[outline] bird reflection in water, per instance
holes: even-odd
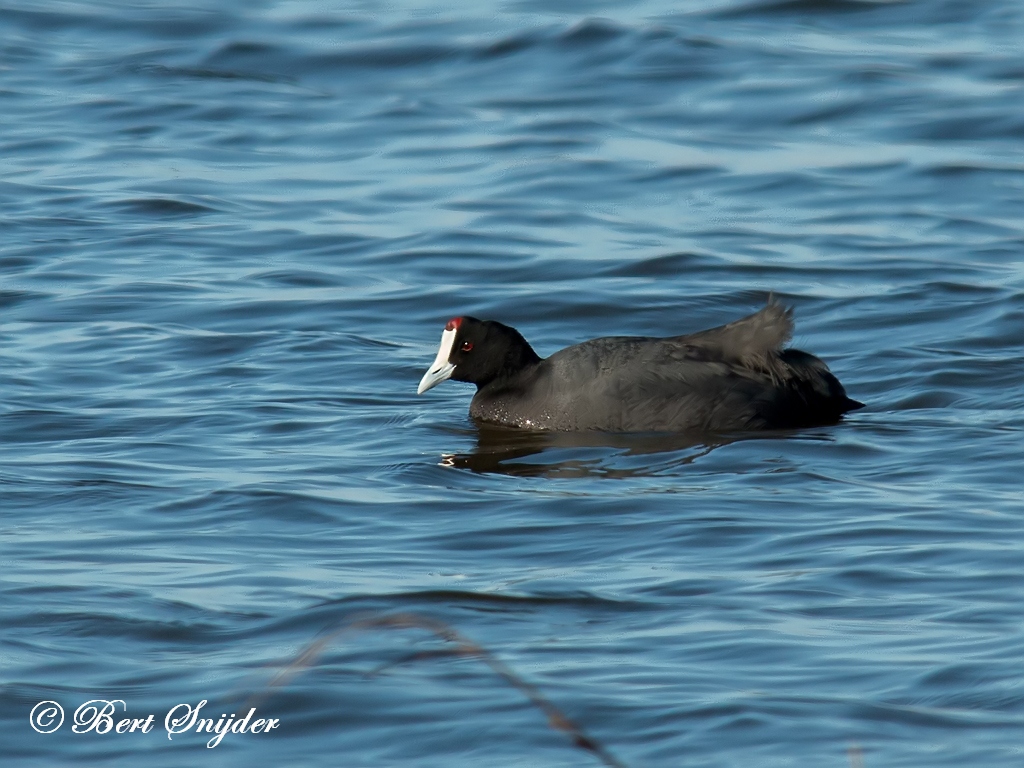
[[[716,448],[740,438],[734,437],[666,433],[544,432],[480,425],[475,431],[476,444],[469,453],[442,453],[440,466],[469,470],[476,473],[494,473],[522,477],[631,477],[657,474],[669,467],[688,464],[708,454]],[[665,454],[653,467],[651,459],[653,454]],[[758,432],[757,437],[764,438],[765,432]]]

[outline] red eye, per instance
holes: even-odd
[[[461,350],[464,352],[470,352],[473,348],[473,343],[469,341],[464,341],[461,346]]]

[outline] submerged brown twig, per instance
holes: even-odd
[[[369,674],[374,675],[399,664],[440,656],[458,656],[476,659],[486,664],[491,670],[526,697],[533,705],[544,713],[551,727],[568,735],[574,745],[590,753],[610,768],[626,768],[625,764],[612,755],[605,747],[587,734],[580,725],[570,718],[535,686],[524,679],[485,648],[470,640],[446,623],[432,618],[410,613],[386,614],[372,614],[357,616],[344,623],[341,627],[318,638],[310,644],[268,682],[262,691],[251,699],[247,706],[255,706],[253,699],[260,700],[275,689],[284,685],[298,673],[314,665],[319,656],[335,639],[348,632],[393,629],[417,629],[424,630],[453,645],[452,649],[416,653],[398,661],[381,665]]]

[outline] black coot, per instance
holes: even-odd
[[[622,432],[725,432],[815,426],[836,423],[844,413],[863,406],[846,395],[844,388],[821,360],[807,352],[783,348],[793,331],[792,310],[772,301],[760,311],[730,324],[688,335],[665,338],[613,337],[594,339],[562,350],[542,360],[518,331],[501,323],[457,316],[446,324],[436,360],[419,383],[420,394],[448,378],[477,384],[469,414],[479,421],[527,429],[564,431],[599,430]]]

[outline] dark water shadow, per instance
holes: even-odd
[[[469,453],[442,454],[442,465],[483,474],[494,473],[520,477],[632,477],[650,475],[666,468],[666,459],[671,466],[688,464],[743,436],[710,436],[706,434],[664,433],[540,432],[481,425],[475,429],[476,444]]]

